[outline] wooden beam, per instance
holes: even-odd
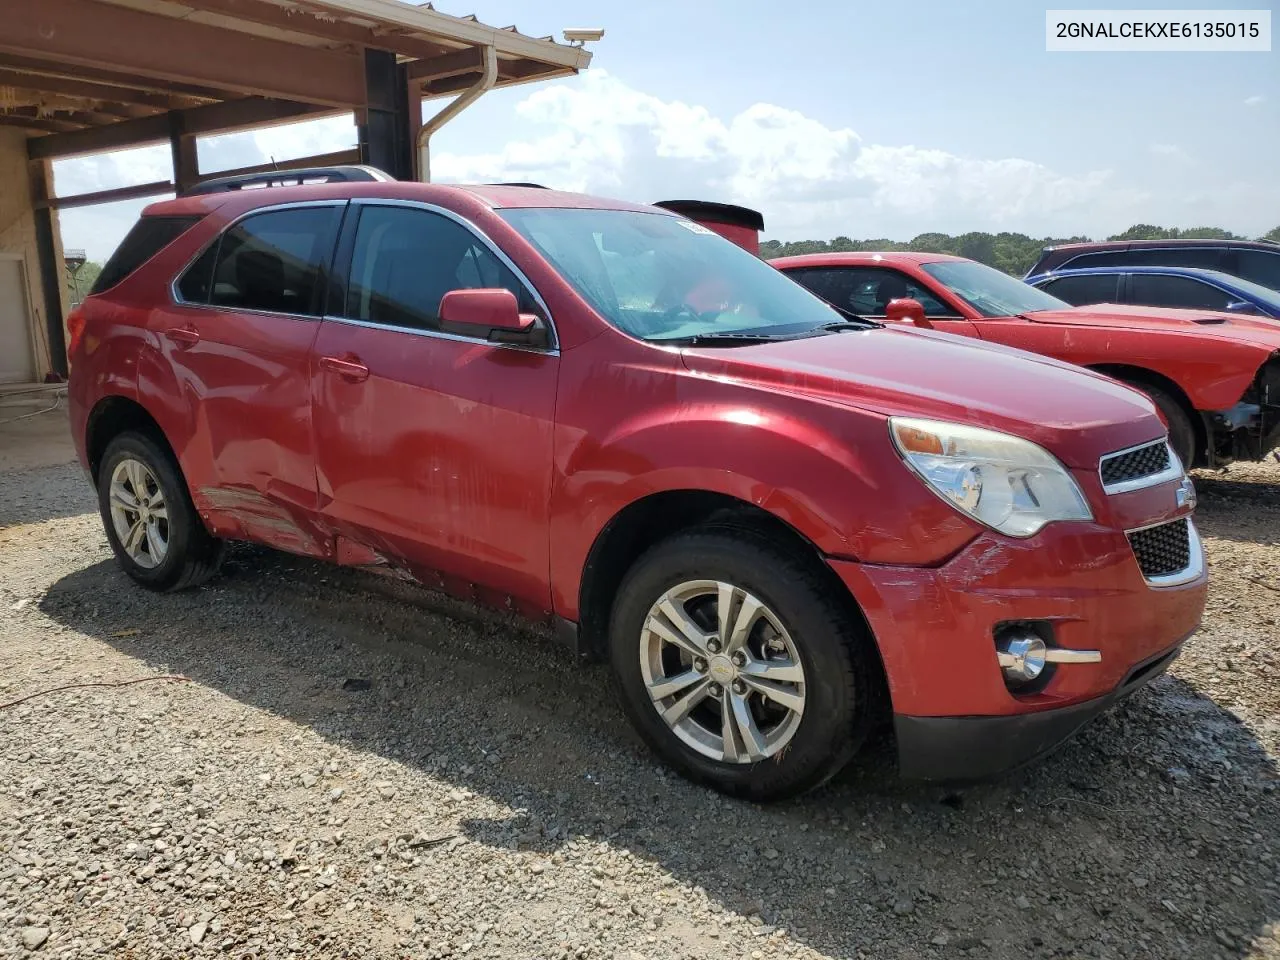
[[[335,18],[331,12],[324,11],[320,13],[301,4],[285,7],[260,0],[180,0],[182,6],[209,13],[214,13],[253,23],[346,45],[363,46],[386,50],[406,57],[421,58],[438,56],[445,49],[440,45],[416,38],[391,34]]]
[[[551,42],[479,23],[475,17],[454,17],[435,10],[428,5],[393,4],[383,0],[296,0],[300,5],[325,11],[336,16],[354,16],[388,24],[386,28],[439,36],[467,46],[493,45],[500,55],[531,59],[562,68],[571,73],[588,67],[592,58],[592,53],[583,47]]]
[[[77,132],[83,128],[75,124],[50,119],[15,116],[0,113],[0,126],[20,128],[24,129],[52,133]]]
[[[37,201],[34,205],[37,210],[44,209],[60,210],[105,203],[163,195],[176,192],[175,184],[170,181],[155,181],[155,182],[74,195],[53,197]]]
[[[188,98],[177,98],[124,87],[60,77],[51,77],[9,69],[0,68],[0,86],[92,100],[167,110],[173,107],[191,105]]]
[[[0,52],[26,57],[31,54],[88,67],[114,69],[170,81],[192,83],[254,95],[306,101],[351,108],[364,102],[363,60],[358,54],[307,47],[92,0],[1,0]]]
[[[482,50],[478,47],[441,56],[417,61],[406,65],[407,75],[410,80],[431,80],[478,72],[482,67]]]
[[[56,105],[48,106],[38,106],[30,105],[11,108],[7,111],[7,115],[39,119],[46,119],[65,122],[83,127],[102,126],[116,122],[117,118],[89,110],[78,110]]]
[[[36,58],[0,53],[0,67],[14,72],[81,83],[85,81],[150,94],[170,102],[155,104],[162,107],[195,105],[199,102],[225,100],[228,92],[191,84],[160,81],[151,78],[109,70],[49,61]]]
[[[78,131],[62,137],[47,137],[28,144],[29,155],[34,159],[62,157],[98,152],[169,141],[171,133],[169,114],[158,114],[133,120],[124,120],[99,128]],[[308,104],[257,98],[210,104],[182,111],[185,134],[194,136],[235,129],[243,129],[334,113],[332,109]]]

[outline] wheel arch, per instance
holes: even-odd
[[[589,551],[579,586],[578,642],[580,651],[589,658],[600,659],[607,649],[609,621],[616,592],[628,570],[647,549],[677,533],[697,527],[722,527],[747,530],[804,559],[817,573],[848,616],[867,634],[876,656],[884,696],[887,703],[887,682],[874,633],[856,600],[828,564],[817,545],[796,528],[771,512],[729,494],[695,489],[675,489],[648,494],[622,507],[597,535]]]
[[[107,448],[113,438],[126,431],[133,430],[146,434],[162,446],[177,462],[175,452],[155,417],[141,404],[131,398],[121,395],[112,395],[100,399],[91,410],[86,421],[85,434],[85,447],[90,473],[95,484],[98,482],[100,465]]]

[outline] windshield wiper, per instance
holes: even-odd
[[[806,334],[776,335],[740,332],[698,334],[682,337],[653,339],[649,342],[666,345],[691,346],[743,346],[756,343],[774,342],[795,339]]]
[[[828,305],[846,319],[822,325],[819,329],[835,332],[846,330],[881,328],[883,324],[857,314],[847,309],[828,302]]]

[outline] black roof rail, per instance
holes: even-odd
[[[708,221],[741,227],[763,233],[765,228],[763,215],[756,210],[731,204],[697,200],[670,200],[656,202],[651,205],[665,209],[697,221]]]
[[[322,182],[389,182],[395,179],[383,171],[374,167],[362,165],[341,165],[328,167],[304,168],[213,178],[196,184],[181,195],[190,196],[236,191],[246,188],[292,185]]]
[[[500,182],[498,183],[487,184],[494,186],[502,186],[519,187],[539,189],[551,189],[542,184],[530,182]]]

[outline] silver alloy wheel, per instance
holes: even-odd
[[[684,582],[670,589],[651,607],[641,631],[640,657],[642,675],[655,709],[679,739],[702,755],[720,762],[750,764],[779,754],[794,736],[803,716],[805,701],[805,673],[795,644],[778,617],[760,600],[734,584],[711,580]]]
[[[127,555],[141,567],[149,569],[159,566],[163,561],[168,550],[169,522],[164,494],[155,475],[147,465],[136,459],[126,458],[117,465],[112,474],[109,493],[110,514],[117,537]]]

